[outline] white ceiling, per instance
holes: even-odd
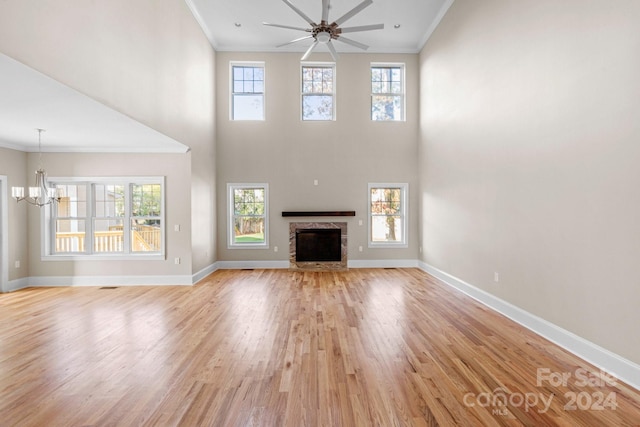
[[[280,48],[274,46],[308,35],[306,32],[263,26],[263,22],[273,23],[305,28],[310,26],[282,0],[185,0],[217,51],[265,51],[304,52],[311,43],[307,40]],[[351,33],[347,35],[350,39],[369,45],[368,52],[381,53],[415,53],[419,51],[453,2],[453,0],[374,0],[372,4],[343,24],[342,27],[348,27],[381,23],[385,25],[385,29],[363,32]],[[322,9],[322,0],[289,0],[299,9],[316,23],[320,21]],[[337,19],[362,2],[362,0],[331,0],[329,23]],[[338,52],[362,52],[358,48],[336,41],[334,44]],[[397,30],[393,27],[397,24],[401,25]],[[236,27],[236,22],[242,26]]]
[[[38,128],[47,129],[42,135],[42,152],[130,152],[185,153],[188,147],[82,94],[7,56],[0,53],[0,146],[28,152],[38,151]],[[310,44],[309,40],[278,48],[275,46],[309,34],[301,31],[263,26],[264,22],[307,28],[308,24],[281,0],[185,0],[215,49],[221,51],[243,51],[304,52]],[[367,52],[380,53],[415,53],[419,51],[440,21],[454,0],[374,0],[372,4],[343,24],[344,27],[384,23],[384,30],[350,33],[349,38],[370,46]],[[290,0],[293,4],[314,21],[320,21],[322,0]],[[329,21],[336,19],[360,4],[362,0],[331,0]],[[336,41],[334,44],[338,52],[362,52],[358,48]],[[320,47],[310,58],[322,54],[325,47]]]
[[[130,152],[183,153],[187,151],[188,147],[76,91],[5,55],[0,54],[0,124],[0,146],[28,152],[38,150],[38,138],[37,127],[47,130],[42,135],[42,152]]]

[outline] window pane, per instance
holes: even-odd
[[[264,217],[255,217],[237,216],[234,221],[234,243],[265,243],[264,226]]]
[[[374,95],[372,98],[372,120],[401,120],[402,116],[402,96],[382,96]]]
[[[99,219],[94,221],[94,252],[99,253],[105,253],[124,252],[124,223],[122,219],[106,220]]]
[[[234,190],[234,215],[265,215],[265,192],[264,188],[243,188]]]
[[[55,250],[56,253],[62,253],[85,252],[85,220],[55,220],[55,237],[56,235]]]
[[[107,185],[97,184],[94,186],[95,196],[95,212],[94,216],[99,217],[123,217],[125,212],[124,205],[124,185]]]
[[[58,184],[55,188],[62,188],[65,196],[62,197],[56,208],[58,217],[86,217],[87,213],[87,186],[84,184]]]
[[[141,184],[143,185],[133,184],[131,189],[132,205],[132,216],[142,217],[151,216],[160,216],[161,202],[161,184]]]
[[[142,252],[157,252],[161,251],[161,240],[162,236],[161,229],[161,219],[131,219],[131,250],[133,253]]]
[[[262,120],[264,117],[264,110],[263,95],[233,95],[233,116],[234,120]]]
[[[326,94],[331,94],[333,91],[333,67],[303,67],[303,93]]]
[[[264,82],[264,69],[261,67],[249,67],[233,66],[233,89],[234,93],[262,93]]]
[[[317,95],[305,95],[303,98],[303,120],[333,120],[333,96]]]
[[[373,242],[402,242],[402,216],[373,216],[371,219],[371,234]]]

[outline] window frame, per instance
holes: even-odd
[[[409,190],[409,183],[368,183],[368,194],[367,198],[368,202],[367,212],[368,220],[368,248],[408,248],[408,226],[409,214],[408,210],[409,206],[408,200]],[[374,215],[372,211],[372,199],[371,194],[373,189],[400,189],[400,194],[401,198],[400,205],[400,216],[402,221],[401,236],[400,241],[373,241],[372,230],[374,216],[388,216],[386,215]]]
[[[53,188],[57,185],[87,185],[87,211],[85,217],[79,217],[85,219],[85,252],[69,252],[55,253],[56,232],[55,221],[59,218],[55,212],[56,206],[52,204],[41,210],[41,260],[46,261],[89,260],[166,260],[166,178],[162,176],[148,176],[144,177],[48,177],[48,185]],[[161,186],[160,222],[161,244],[160,250],[146,252],[132,251],[129,234],[133,217],[131,213],[131,185],[157,184]],[[122,218],[124,247],[122,252],[94,252],[94,222],[108,217],[97,217],[95,206],[96,201],[95,190],[95,185],[124,185],[125,214]]]
[[[327,122],[336,121],[337,113],[337,106],[336,97],[337,68],[335,62],[301,62],[300,67],[300,119],[304,122]],[[332,91],[330,95],[332,99],[332,113],[330,119],[305,119],[304,114],[304,102],[305,96],[318,96],[322,95],[327,96],[327,93],[304,92],[304,68],[332,68]]]
[[[242,122],[253,121],[266,121],[266,69],[265,62],[257,61],[230,61],[229,66],[229,120]],[[243,67],[262,68],[263,74],[263,88],[262,92],[235,92],[234,67]],[[262,96],[262,119],[239,119],[234,117],[234,104],[235,96],[243,94],[253,94]]]
[[[406,121],[406,67],[405,63],[395,63],[373,62],[370,65],[370,103],[370,120],[373,122],[402,122]],[[386,68],[390,69],[399,68],[401,72],[401,94],[396,94],[392,92],[385,92],[375,93],[373,89],[373,68]],[[399,96],[401,99],[401,107],[400,118],[388,119],[374,119],[373,111],[374,99],[375,96],[393,96],[391,97]]]
[[[227,183],[227,249],[269,249],[269,187],[268,183]],[[254,243],[244,242],[246,243],[238,243],[234,242],[235,209],[235,202],[234,191],[237,189],[255,189],[260,188],[264,189],[264,242]]]

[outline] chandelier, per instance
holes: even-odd
[[[50,204],[54,202],[59,202],[62,197],[64,197],[64,192],[62,188],[47,188],[46,173],[42,165],[41,134],[46,130],[42,129],[36,129],[38,133],[39,163],[39,169],[35,172],[36,178],[35,186],[28,188],[29,195],[25,198],[25,191],[24,187],[12,187],[12,197],[16,199],[17,202],[26,201],[31,204],[40,207]]]

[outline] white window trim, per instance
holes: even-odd
[[[268,183],[227,183],[227,249],[269,249],[269,188]],[[265,220],[264,227],[265,241],[262,243],[233,243],[234,207],[234,199],[233,190],[239,188],[264,188],[265,192]]]
[[[300,95],[300,119],[302,122],[309,123],[317,122],[324,123],[338,120],[337,119],[337,68],[335,62],[301,62],[299,74],[300,83],[299,81]],[[305,94],[303,91],[303,67],[331,67],[333,70],[333,85],[332,98],[333,98],[332,105],[332,120],[304,120],[304,112],[303,101]]]
[[[256,122],[265,121],[267,112],[266,109],[266,69],[265,62],[255,61],[231,61],[229,64],[229,120],[239,122]],[[233,115],[234,80],[233,69],[234,66],[255,67],[261,67],[263,70],[263,90],[262,94],[263,108],[263,115],[262,119],[235,119]]]
[[[368,224],[368,248],[408,248],[408,238],[409,216],[408,207],[409,187],[408,183],[368,183],[368,194],[367,198],[368,202],[367,210]],[[372,235],[371,230],[372,226],[371,197],[371,190],[374,188],[397,188],[401,189],[401,207],[403,224],[402,231],[402,237],[400,242],[376,242],[372,241]]]
[[[160,252],[148,253],[127,253],[69,254],[57,254],[53,252],[53,243],[55,239],[55,229],[51,226],[52,214],[52,206],[41,209],[41,254],[41,261],[74,261],[89,260],[93,261],[118,260],[166,260],[166,217],[165,208],[166,180],[165,176],[141,177],[128,177],[48,177],[47,181],[62,184],[66,183],[71,184],[83,183],[92,184],[125,184],[125,192],[129,192],[129,184],[161,184],[161,248]],[[92,221],[93,203],[93,194],[87,207],[88,211],[88,221]],[[92,234],[88,233],[86,246],[92,244]],[[130,220],[131,216],[126,216],[124,220]],[[127,212],[131,208],[125,207]],[[91,189],[87,190],[92,193]]]
[[[375,122],[406,122],[406,67],[405,63],[393,63],[375,62],[371,62],[369,70],[369,76],[370,100],[369,111],[370,121]],[[387,68],[392,67],[401,68],[402,72],[402,110],[401,119],[395,120],[373,120],[371,117],[371,110],[373,106],[373,96],[381,94],[374,94],[371,88],[371,69],[378,67],[383,68]]]

